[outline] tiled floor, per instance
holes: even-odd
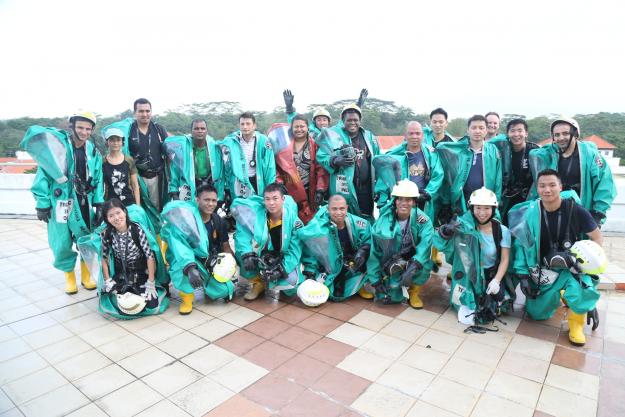
[[[62,275],[52,268],[43,224],[33,221],[0,219],[0,416],[233,416],[249,417],[256,416],[516,416],[611,417],[625,414],[625,292],[603,292],[599,303],[602,325],[594,334],[587,327],[588,345],[578,349],[567,342],[566,310],[562,307],[552,319],[539,323],[523,318],[520,312],[506,318],[498,333],[466,334],[452,312],[446,310],[447,295],[444,275],[434,275],[422,293],[427,308],[417,311],[402,305],[382,306],[358,298],[310,309],[293,299],[280,301],[265,299],[246,304],[240,297],[230,304],[211,303],[198,300],[191,316],[179,316],[176,300],[164,315],[129,321],[111,321],[98,314],[95,293],[82,290],[73,296],[64,295]],[[610,238],[611,257],[624,246],[625,239]]]

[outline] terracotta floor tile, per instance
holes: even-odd
[[[325,336],[333,330],[342,324],[342,322],[338,320],[328,316],[321,314],[313,314],[298,324],[298,326],[311,331],[320,335]]]
[[[344,303],[354,307],[363,309],[367,308],[374,302],[370,299],[368,300],[361,297],[357,295],[356,295],[343,302]]]
[[[268,370],[273,370],[289,359],[297,354],[297,352],[277,344],[271,341],[265,341],[248,352],[242,357]]]
[[[535,410],[533,416],[534,417],[556,417],[552,415],[541,411]]]
[[[617,359],[625,361],[625,344],[609,341],[606,340],[604,343],[604,349],[603,354],[604,358]]]
[[[234,396],[204,416],[207,417],[230,417],[234,416],[239,417],[266,417],[271,416],[269,412],[259,405],[239,394]]]
[[[299,384],[307,387],[312,385],[322,376],[333,368],[329,365],[305,355],[299,354],[288,360],[274,371],[275,372],[280,374]]]
[[[318,312],[330,317],[343,321],[348,321],[362,310],[362,308],[347,304],[343,303],[327,302]]]
[[[387,315],[387,316],[395,318],[405,310],[409,307],[405,304],[396,304],[384,305],[380,303],[374,302],[366,308],[367,310],[381,314]]]
[[[326,363],[330,365],[335,366],[343,360],[348,355],[354,351],[355,347],[346,344],[329,338],[324,337],[303,351],[302,353]]]
[[[277,319],[270,316],[266,316],[244,327],[244,329],[250,332],[267,339],[270,339],[276,336],[290,327],[289,324]]]
[[[557,344],[567,348],[582,352],[590,352],[594,354],[601,354],[604,350],[604,339],[602,338],[590,336],[586,336],[586,344],[583,346],[575,346],[571,344],[569,340],[567,331],[561,331],[557,341]],[[625,359],[625,350],[623,358]]]
[[[603,361],[602,378],[600,382],[600,391],[597,417],[606,417],[621,416],[625,415],[625,403],[623,399],[625,396],[625,385],[622,384],[623,375],[625,375],[625,364],[605,359]]]
[[[562,322],[567,320],[566,319],[566,315],[567,309],[563,307],[559,307],[554,314],[550,319],[546,320],[540,322],[541,324],[553,327],[560,328],[562,327]],[[532,319],[527,318],[530,320]]]
[[[238,355],[242,355],[250,350],[264,341],[264,339],[252,333],[242,329],[240,329],[216,341],[215,344]]]
[[[601,368],[601,361],[600,357],[595,356],[564,347],[560,346],[556,346],[551,362],[551,363],[572,369],[599,376]]]
[[[314,391],[318,391],[328,395],[333,399],[345,405],[349,405],[358,398],[371,383],[370,381],[335,367],[323,376],[311,387]]]
[[[275,373],[270,373],[240,393],[245,397],[263,406],[275,411],[279,410],[288,404],[300,395],[306,388],[289,380],[283,376]]]
[[[292,417],[338,417],[342,415],[345,409],[340,405],[326,399],[310,391],[306,391],[281,410],[280,415]]]
[[[315,313],[312,311],[308,311],[302,308],[297,307],[290,305],[284,307],[271,313],[270,316],[288,323],[294,325],[300,322]]]
[[[522,320],[516,331],[517,334],[519,334],[544,340],[552,342],[556,342],[558,339],[560,333],[560,329],[555,327],[543,325],[538,322],[530,320]]]
[[[269,300],[263,297],[256,300],[250,302],[245,300],[241,297],[242,298],[237,298],[235,302],[240,305],[256,311],[263,314],[269,314],[286,306],[287,304],[283,302],[274,300]]]
[[[433,301],[427,298],[422,298],[422,300],[424,304],[424,309],[438,314],[442,314],[446,311],[449,306],[448,301],[447,303],[435,301]]]
[[[299,352],[305,349],[321,338],[323,336],[297,326],[293,326],[272,339],[276,343]]]

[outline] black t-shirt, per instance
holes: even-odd
[[[476,152],[472,151],[473,156],[472,163],[468,176],[463,188],[463,191],[465,199],[468,202],[471,194],[476,190],[481,188],[484,184],[483,154],[482,151]]]
[[[558,247],[552,250],[561,251],[566,250],[565,243],[567,227],[570,227],[569,238],[571,244],[580,239],[581,235],[590,233],[597,228],[597,224],[588,211],[582,206],[576,203],[571,199],[565,199],[558,210],[551,212],[546,211],[541,203],[541,228],[540,255],[541,259],[547,256],[552,249],[552,243]],[[571,204],[575,204],[571,211],[570,219],[567,219]],[[558,229],[558,218],[560,218],[560,226]],[[545,220],[546,216],[548,223]]]
[[[130,176],[137,173],[133,159],[126,155],[124,159],[120,164],[114,165],[105,158],[105,159],[102,165],[103,177],[106,188],[106,199],[117,198],[126,206],[136,203],[130,185]]]
[[[558,163],[558,171],[562,179],[563,187],[564,190],[575,190],[577,194],[581,197],[581,176],[580,165],[579,148],[576,146],[575,150],[572,155],[567,158],[560,156]]]
[[[77,176],[83,181],[86,186],[87,184],[87,167],[86,152],[84,144],[83,146],[78,148],[74,147],[74,157],[75,171]]]
[[[354,167],[354,174],[353,183],[355,187],[358,200],[359,208],[363,214],[370,215],[373,213],[373,206],[371,176],[371,162],[372,156],[361,130],[355,137],[351,138],[352,144],[356,153],[356,161]]]
[[[167,138],[167,132],[163,127],[152,122],[149,123],[147,134],[141,133],[135,121],[132,126],[130,131],[129,150],[130,154],[135,160],[138,166],[139,174],[147,170],[157,172],[161,170],[163,166],[163,160],[161,150],[161,143]],[[145,167],[142,163],[149,156],[149,161]]]
[[[222,252],[222,248],[223,244],[228,242],[229,238],[228,233],[228,229],[226,223],[215,213],[213,213],[210,220],[204,224],[208,235],[209,244],[209,248],[211,252]]]
[[[438,145],[439,144],[446,142],[453,142],[453,139],[449,136],[446,133],[445,136],[439,141],[433,140],[433,146],[435,149]]]
[[[344,229],[338,229],[338,235],[342,251],[344,256],[352,256],[355,252],[351,242],[347,227],[342,228]]]

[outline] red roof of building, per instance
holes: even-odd
[[[32,160],[28,160],[20,159],[12,157],[4,157],[0,159],[0,173],[11,174],[20,174],[37,167],[36,162]]]
[[[595,143],[598,149],[603,150],[612,150],[617,148],[616,146],[610,143],[604,139],[596,135],[592,135],[582,139],[582,140],[591,142]],[[543,146],[552,142],[552,138],[547,138],[538,142],[538,145]]]
[[[386,151],[400,144],[404,141],[404,137],[402,136],[377,136],[378,142],[381,149],[381,150]]]

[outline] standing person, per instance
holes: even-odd
[[[307,123],[305,117],[301,115],[297,115],[292,118],[290,128],[283,124],[273,124],[268,133],[275,156],[277,172],[277,181],[284,184],[289,195],[294,199],[298,206],[299,217],[306,224],[313,217],[319,206],[323,204],[324,198],[328,187],[329,175],[317,161],[317,146],[314,140],[309,134]]]
[[[379,147],[376,137],[369,131],[361,127],[362,111],[357,105],[353,104],[345,107],[341,113],[342,125],[336,125],[330,128],[324,129],[317,139],[318,148],[317,159],[330,175],[330,182],[329,191],[331,195],[338,193],[343,195],[348,202],[350,212],[368,219],[373,219],[374,198],[373,187],[374,189],[375,175],[371,163],[373,158],[380,153]]]
[[[484,117],[485,117],[487,125],[487,133],[485,139],[487,141],[499,136],[500,124],[501,120],[499,114],[495,112],[491,111],[491,112],[486,113]]]
[[[140,205],[140,190],[138,180],[138,173],[133,158],[122,153],[122,149],[124,142],[124,134],[121,129],[115,128],[106,131],[104,137],[106,141],[108,149],[108,153],[105,158],[102,167],[105,190],[105,199],[117,198],[126,206],[133,204]]]
[[[211,184],[217,189],[219,199],[223,199],[223,194],[222,163],[220,150],[214,138],[207,134],[207,122],[203,119],[193,119],[191,126],[191,135],[193,143],[193,156],[196,188],[202,185]]]
[[[586,340],[583,329],[585,321],[593,321],[593,330],[599,325],[596,304],[601,294],[596,290],[599,280],[598,274],[604,271],[607,262],[603,253],[603,265],[599,264],[595,271],[581,272],[584,265],[593,265],[594,254],[587,255],[581,264],[574,253],[577,244],[585,235],[599,246],[597,251],[601,251],[602,237],[600,230],[591,213],[576,201],[577,197],[570,191],[562,193],[563,189],[562,181],[559,173],[551,168],[539,172],[536,181],[540,199],[517,205],[510,212],[509,217],[511,230],[515,237],[514,271],[520,280],[521,288],[527,297],[526,311],[533,320],[545,320],[550,318],[561,304],[561,297],[568,307],[569,337],[570,342],[575,345],[583,345]]]
[[[239,118],[239,130],[225,137],[220,145],[222,155],[224,171],[224,191],[226,201],[241,197],[246,198],[252,195],[262,195],[265,187],[276,181],[276,171],[274,154],[271,148],[271,144],[267,137],[256,130],[256,118],[251,112],[243,112]]]
[[[54,257],[54,267],[65,273],[66,282],[65,291],[68,295],[77,293],[76,279],[74,269],[76,264],[77,252],[72,249],[79,238],[92,232],[101,221],[101,210],[104,199],[102,169],[102,160],[93,143],[88,140],[96,124],[96,116],[90,112],[80,112],[69,118],[69,132],[52,128],[46,128],[39,126],[30,126],[19,146],[31,154],[38,164],[36,176],[31,189],[36,202],[37,219],[47,223],[48,241]],[[88,290],[96,289],[96,285],[92,280],[85,263],[81,259],[81,285]]]
[[[563,190],[574,190],[581,200],[581,204],[589,211],[599,226],[604,223],[606,215],[616,195],[616,189],[610,167],[598,150],[594,143],[580,140],[580,130],[579,125],[575,119],[563,116],[558,118],[551,123],[551,132],[553,143],[531,151],[530,156],[530,165],[533,169],[532,174],[535,176],[544,169],[553,169],[558,171],[562,180]],[[536,195],[537,191],[533,190],[532,196]]]
[[[448,126],[448,114],[443,108],[436,108],[430,112],[430,127],[426,127],[424,130],[424,143],[435,148],[441,143],[448,142],[453,142],[454,140],[448,133],[446,130]]]

